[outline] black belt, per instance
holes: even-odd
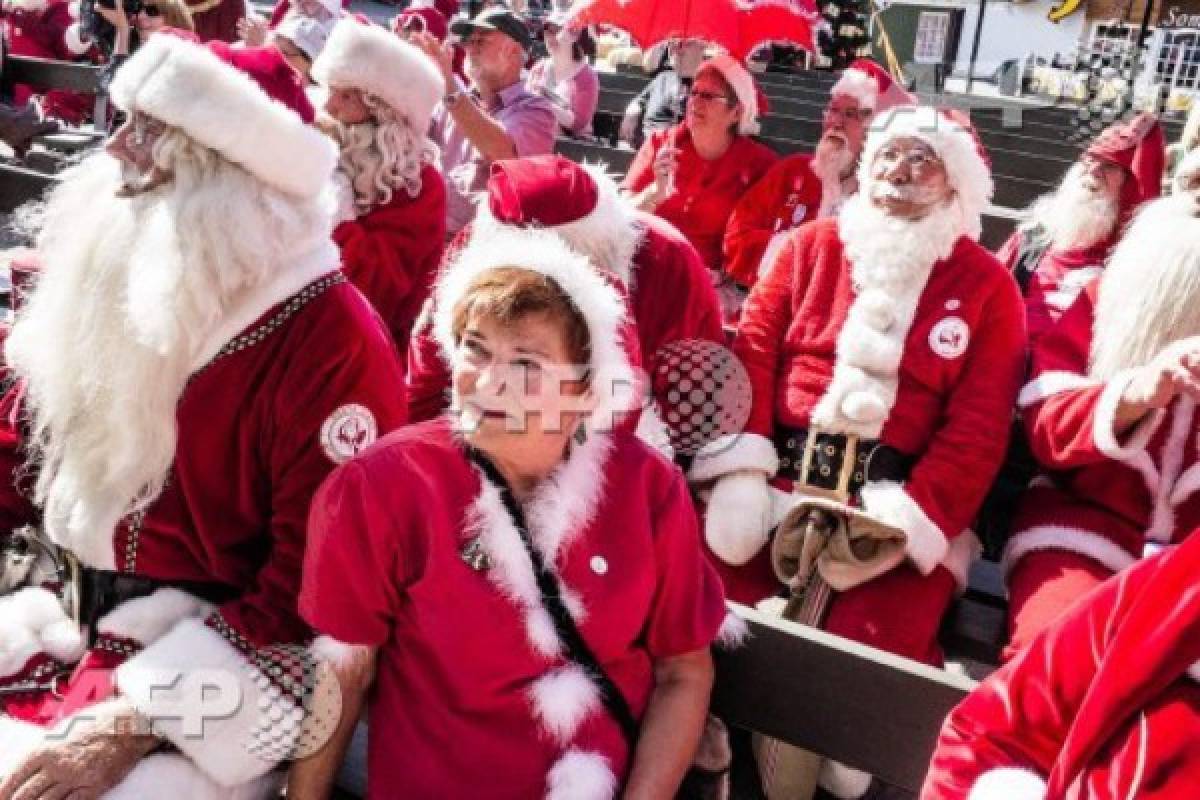
[[[236,591],[227,586],[213,583],[154,579],[133,574],[82,567],[79,572],[79,623],[83,626],[89,637],[94,639],[96,622],[103,616],[124,602],[149,595],[160,589],[173,588],[183,591],[215,604],[225,602],[236,596]]]
[[[844,476],[848,496],[857,496],[865,483],[877,481],[905,481],[908,477],[917,458],[878,441],[792,428],[776,426],[774,441],[780,460],[779,476],[812,487],[836,491]],[[808,456],[806,474],[802,476],[801,471],[806,462],[806,452]],[[852,462],[852,469],[847,464],[848,454]]]

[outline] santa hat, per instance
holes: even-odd
[[[326,47],[312,67],[312,78],[327,88],[355,88],[377,97],[405,118],[412,129],[422,135],[428,130],[434,108],[441,100],[445,90],[445,82],[437,66],[422,51],[378,26],[362,24],[352,19],[345,19],[337,24]]]
[[[303,53],[310,63],[314,62],[324,49],[334,27],[334,20],[319,20],[293,13],[288,15],[272,30],[272,35],[284,38],[291,42]]]
[[[954,201],[959,210],[965,235],[977,239],[982,229],[982,214],[989,204],[993,193],[993,182],[988,159],[968,120],[963,115],[947,113],[930,106],[900,106],[876,117],[870,127],[859,168],[859,185],[864,186],[871,184],[871,166],[877,153],[889,142],[897,138],[913,138],[921,140],[931,147],[944,164],[949,184],[955,193]]]
[[[545,229],[564,240],[572,249],[586,256],[599,267],[613,272],[628,286],[631,282],[631,262],[645,232],[638,223],[636,209],[601,165],[581,165],[560,155],[552,154],[494,162],[486,189],[486,203],[481,203],[472,226],[472,238],[488,236],[495,229],[510,228],[522,229],[535,228]]]
[[[704,61],[696,72],[697,76],[707,69],[714,69],[731,88],[742,108],[742,114],[738,124],[737,133],[744,135],[757,135],[760,129],[758,120],[759,112],[757,87],[753,78],[743,66],[727,54],[722,54]]]
[[[393,21],[393,29],[402,30],[409,25],[411,21],[415,21],[419,30],[429,33],[440,42],[443,42],[448,34],[448,24],[447,19],[437,8],[409,6],[409,8],[399,13]]]
[[[862,57],[850,64],[830,90],[830,97],[841,95],[853,97],[860,108],[870,109],[878,114],[898,106],[917,104],[917,99],[896,82],[888,71],[872,60]]]
[[[1162,128],[1155,114],[1142,112],[1127,120],[1111,124],[1087,148],[1086,155],[1121,167],[1127,173],[1119,201],[1123,215],[1129,214],[1139,205],[1160,195],[1162,178],[1165,166],[1165,141]]]
[[[589,369],[597,405],[588,423],[588,429],[595,431],[610,430],[618,414],[635,409],[639,402],[638,382],[622,345],[626,308],[620,293],[595,270],[586,258],[570,249],[562,239],[543,230],[508,228],[489,232],[486,236],[475,234],[444,270],[434,290],[434,333],[448,362],[452,362],[458,349],[453,330],[454,309],[476,278],[493,269],[517,268],[539,273],[552,281],[566,296],[585,321],[589,337]]]
[[[235,49],[219,41],[200,46],[172,36],[151,36],[118,71],[110,89],[115,105],[126,112],[140,111],[178,129],[278,190],[301,197],[316,196],[329,181],[338,157],[333,141],[309,125],[315,115],[296,74],[275,47]]]

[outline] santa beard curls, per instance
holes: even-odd
[[[1093,328],[1090,375],[1102,380],[1111,379],[1120,371],[1145,365],[1170,343],[1200,334],[1200,211],[1194,198],[1185,193],[1159,199],[1143,207],[1115,249],[1101,278]]]
[[[839,131],[830,130],[824,133],[818,143],[811,163],[812,169],[821,182],[822,194],[821,204],[818,213],[818,217],[827,217],[842,198],[842,181],[852,173],[859,156],[850,150],[848,139]]]
[[[1086,249],[1103,241],[1112,234],[1118,222],[1119,206],[1117,199],[1094,189],[1082,166],[1076,163],[1067,173],[1057,190],[1052,194],[1038,201],[1030,215],[1031,221],[1046,230],[1051,246],[1058,250]]]
[[[35,500],[44,507],[47,533],[92,565],[113,567],[111,531],[123,515],[147,507],[161,490],[173,460],[176,442],[176,404],[193,370],[213,352],[211,341],[229,310],[317,237],[329,237],[329,212],[318,202],[289,199],[176,130],[168,130],[155,146],[155,162],[173,176],[170,182],[135,197],[117,197],[124,183],[120,162],[105,153],[94,154],[71,171],[29,223],[38,227],[37,248],[45,268],[18,317],[6,345],[6,356],[16,375],[25,381],[24,411],[30,425],[29,464],[37,475]]]

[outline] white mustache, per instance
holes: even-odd
[[[913,203],[930,203],[937,199],[937,193],[931,189],[915,186],[897,186],[886,181],[877,181],[872,188],[872,192],[876,197]]]

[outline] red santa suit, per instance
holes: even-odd
[[[813,168],[813,155],[796,153],[775,163],[758,182],[741,196],[730,217],[723,244],[726,273],[739,284],[748,288],[769,268],[791,229],[816,218],[836,215],[844,199],[840,186],[824,186],[820,177]],[[880,113],[898,105],[910,105],[916,100],[896,83],[886,71],[870,59],[859,59],[848,67],[830,90],[831,99],[840,96],[853,99],[861,111]]]
[[[422,157],[419,148],[416,152],[388,154],[398,160],[372,175],[356,174],[353,162],[343,163],[338,176],[346,182],[354,217],[344,221],[334,230],[334,240],[341,250],[344,271],[378,310],[389,329],[401,355],[407,353],[410,334],[430,290],[442,254],[446,233],[445,187],[439,171],[429,162],[420,167],[415,195],[404,180],[395,180],[386,167],[408,169]],[[312,78],[325,88],[355,88],[378,99],[396,113],[395,134],[425,145],[431,158],[436,151],[426,137],[432,112],[444,93],[444,80],[428,57],[387,30],[367,24],[338,24],[312,67]],[[360,212],[355,181],[389,181],[390,199]],[[405,75],[403,82],[396,81],[395,75]],[[383,160],[383,154],[376,150],[374,155]]]
[[[919,136],[939,153],[957,195],[952,206],[907,235],[902,250],[928,249],[928,262],[869,269],[851,260],[855,240],[869,241],[873,230],[889,222],[860,195],[852,199],[839,220],[819,220],[792,232],[770,271],[755,285],[745,307],[733,349],[750,375],[753,400],[745,432],[699,453],[690,476],[701,483],[719,477],[707,513],[706,533],[731,598],[752,604],[780,590],[765,548],[766,528],[748,528],[744,517],[756,515],[742,494],[723,493],[723,484],[732,488],[751,470],[770,477],[791,458],[804,429],[814,427],[826,434],[852,434],[893,448],[912,463],[905,479],[872,480],[869,470],[860,500],[868,513],[906,533],[907,562],[835,596],[829,612],[828,630],[928,663],[941,663],[935,635],[942,615],[973,554],[973,535],[965,534],[1003,458],[1011,409],[1020,381],[1024,342],[1021,306],[1014,282],[972,238],[990,188],[990,175],[970,133],[949,120],[934,121],[932,108],[898,111],[867,142],[860,181],[867,186],[872,154],[895,136]]]
[[[666,362],[698,342],[717,345],[724,341],[719,304],[707,273],[695,250],[673,227],[651,215],[637,211],[619,193],[614,182],[600,168],[580,166],[560,156],[550,155],[494,163],[487,189],[487,203],[481,203],[476,219],[460,240],[468,242],[504,229],[534,227],[548,230],[628,287],[629,312],[636,329],[634,348],[641,352],[635,361],[654,377],[653,390],[660,409],[678,405],[670,400],[671,382],[660,379]],[[408,367],[410,413],[414,420],[430,419],[445,410],[450,382],[449,369],[431,329],[432,316],[413,338]]]
[[[1032,347],[1042,335],[1054,325],[1087,284],[1099,275],[1121,231],[1140,205],[1159,196],[1165,159],[1163,132],[1155,116],[1143,113],[1128,121],[1116,123],[1100,135],[1087,149],[1086,156],[1119,166],[1125,175],[1118,201],[1118,213],[1112,234],[1095,243],[1082,247],[1062,248],[1040,244],[1037,240],[1046,232],[1035,225],[1032,229],[1017,230],[996,255],[1017,277],[1025,298],[1029,342]],[[1041,255],[1034,260],[1035,248],[1041,248]]]
[[[532,565],[495,485],[469,460],[451,419],[443,418],[400,430],[332,476],[314,501],[311,547],[306,559],[301,609],[316,629],[345,642],[381,648],[370,715],[369,797],[468,797],[488,785],[488,797],[586,800],[615,797],[632,764],[626,740],[584,670],[570,660],[545,610]],[[699,549],[695,516],[686,485],[676,468],[630,434],[591,427],[584,443],[577,442],[524,507],[531,538],[558,580],[583,637],[640,720],[653,690],[655,661],[707,648],[726,615],[719,581]],[[622,301],[614,289],[556,238],[537,231],[512,231],[473,241],[458,257],[452,280],[439,286],[436,329],[447,358],[455,358],[452,313],[473,278],[495,268],[514,266],[542,273],[562,288],[588,324],[593,375],[631,369],[617,343]]]
[[[1038,637],[1017,658],[986,680],[951,713],[943,728],[921,796],[922,800],[1179,800],[1193,797],[1200,782],[1200,595],[1195,588],[1200,565],[1200,537],[1192,537],[1176,549],[1149,559],[1104,584]]]
[[[175,454],[165,486],[143,512],[120,519],[113,529],[77,528],[46,515],[46,533],[99,577],[156,584],[155,590],[114,601],[96,625],[97,637],[80,662],[81,633],[47,588],[25,588],[0,600],[0,686],[35,681],[37,690],[5,696],[0,715],[0,774],[6,774],[34,748],[45,744],[45,730],[85,707],[119,692],[179,751],[144,758],[107,798],[144,798],[180,790],[190,798],[266,797],[279,780],[271,770],[289,751],[304,712],[302,675],[293,672],[312,633],[296,611],[309,503],[317,487],[334,467],[404,421],[402,373],[394,349],[367,302],[338,269],[337,249],[320,230],[235,301],[196,352],[195,369],[177,401]],[[208,50],[173,36],[153,36],[120,69],[111,87],[115,104],[129,114],[136,110],[178,127],[279,192],[315,203],[337,158],[329,140],[301,119],[305,98],[275,49]],[[0,497],[0,530],[38,522],[24,479],[22,390],[14,387],[0,403],[0,464],[9,478]],[[241,700],[219,716],[205,710],[205,697],[177,695],[164,714],[164,688],[204,672],[235,680]],[[219,110],[220,130],[209,129],[194,109]],[[229,119],[260,135],[229,139]],[[205,719],[202,737],[193,730],[197,716]]]
[[[92,43],[82,39],[78,18],[78,4],[73,0],[6,0],[0,13],[3,25],[0,31],[7,41],[10,55],[76,62],[94,51]],[[51,90],[41,97],[43,114],[76,125],[82,124],[91,112],[94,101],[94,96],[60,90]],[[38,91],[24,83],[14,86],[13,97],[14,103],[19,106],[26,104]]]

